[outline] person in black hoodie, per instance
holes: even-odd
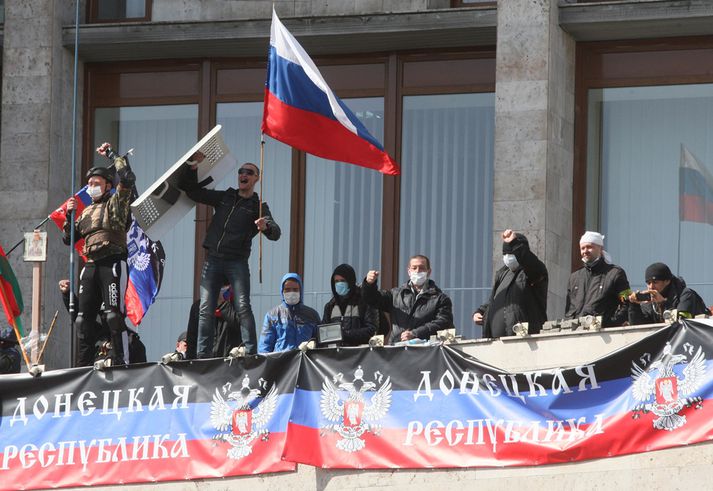
[[[483,338],[496,338],[513,335],[513,326],[520,322],[528,322],[530,334],[539,333],[543,324],[547,318],[546,310],[547,304],[548,274],[545,264],[530,250],[527,238],[523,235],[508,229],[502,233],[503,244],[502,246],[504,266],[497,271],[488,303],[484,304],[475,312],[473,317],[476,324],[483,324]]]
[[[379,321],[379,315],[378,310],[366,304],[361,292],[361,287],[356,284],[356,275],[354,269],[349,264],[341,264],[334,269],[331,278],[331,288],[334,296],[325,304],[322,322],[327,323],[340,322],[342,331],[342,346],[355,346],[368,343],[369,339],[375,334]]]
[[[700,295],[692,289],[688,288],[683,278],[675,277],[666,264],[658,262],[650,265],[645,272],[645,279],[648,289],[642,292],[636,292],[629,295],[629,324],[634,325],[660,323],[664,322],[663,311],[677,309],[681,317],[691,318],[701,314],[710,315],[709,311]],[[642,293],[649,296],[649,300],[640,300]]]
[[[206,157],[197,151],[183,167],[179,185],[190,199],[214,207],[214,213],[203,244],[207,252],[201,274],[199,319],[196,348],[198,358],[207,358],[213,356],[213,344],[216,325],[215,311],[221,287],[226,281],[230,283],[234,294],[234,306],[240,318],[242,340],[248,353],[253,354],[257,353],[257,336],[254,316],[250,301],[250,274],[248,262],[253,238],[261,231],[271,241],[277,241],[281,234],[280,228],[273,218],[266,203],[262,203],[254,188],[260,178],[258,166],[249,162],[242,164],[238,172],[238,189],[230,188],[224,191],[204,189],[197,181],[197,167]]]

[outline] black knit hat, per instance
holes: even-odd
[[[516,233],[514,239],[510,242],[503,242],[502,247],[503,254],[512,254],[516,246],[521,244],[525,244],[529,249],[529,243],[526,237],[522,234]]]
[[[652,264],[646,268],[645,275],[645,280],[647,283],[652,281],[659,280],[670,280],[673,276],[669,268],[666,264],[659,262]]]

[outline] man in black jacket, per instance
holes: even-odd
[[[260,215],[260,199],[253,189],[260,177],[258,167],[251,163],[242,164],[238,172],[238,189],[230,188],[224,191],[210,190],[198,186],[195,161],[200,162],[205,157],[199,153],[186,163],[181,185],[188,197],[197,202],[212,206],[214,213],[203,246],[207,253],[201,274],[199,319],[197,342],[197,358],[207,358],[212,356],[216,323],[215,314],[220,289],[227,281],[232,287],[234,298],[234,306],[240,318],[242,339],[249,354],[257,353],[257,339],[254,316],[250,302],[250,275],[248,262],[253,238],[261,231],[269,240],[277,241],[282,231],[273,219],[266,203],[262,203],[262,210]]]
[[[630,325],[650,324],[664,322],[663,311],[677,309],[680,316],[687,318],[691,318],[701,314],[710,315],[710,311],[706,307],[704,302],[698,293],[686,286],[685,282],[682,278],[674,276],[666,264],[658,262],[650,265],[645,272],[645,279],[648,290],[632,293],[629,297],[629,321]],[[648,299],[641,298],[648,296]]]
[[[377,309],[366,304],[360,288],[356,283],[356,274],[353,268],[347,264],[341,264],[335,268],[331,278],[331,288],[334,296],[325,304],[322,322],[327,323],[339,322],[341,325],[343,346],[357,346],[361,344],[367,344],[376,331],[379,323],[379,313]]]
[[[502,233],[503,244],[502,246],[504,266],[496,272],[494,283],[488,303],[481,306],[474,314],[473,318],[476,324],[483,324],[483,338],[495,338],[514,335],[513,327],[516,323],[527,322],[530,334],[539,333],[543,324],[547,318],[546,312],[547,302],[548,274],[545,264],[530,250],[527,238],[508,229]]]
[[[625,272],[621,267],[611,264],[611,258],[603,248],[604,235],[595,232],[587,231],[580,239],[580,252],[584,267],[572,273],[569,280],[565,312],[565,318],[570,319],[589,315],[602,317],[602,327],[622,326],[627,321],[628,313],[625,301],[631,292],[628,280]]]
[[[438,288],[433,280],[429,279],[431,272],[429,259],[422,255],[415,255],[409,259],[407,272],[409,276],[409,281],[401,286],[388,290],[378,290],[377,283],[379,272],[374,270],[369,271],[362,285],[362,292],[367,303],[390,314],[392,326],[389,343],[393,343],[418,338],[427,340],[438,331],[453,327],[452,303],[450,298]]]

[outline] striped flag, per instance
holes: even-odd
[[[681,145],[681,156],[679,174],[680,191],[679,196],[679,208],[680,220],[703,223],[713,225],[713,176],[684,145]]]
[[[75,217],[78,217],[86,207],[92,203],[92,200],[87,191],[87,184],[74,195],[76,204],[75,213]],[[67,206],[69,198],[48,216],[56,225],[62,232],[67,216]],[[80,256],[84,259],[83,252],[84,242],[84,238],[79,238],[75,243],[75,248],[78,252]]]
[[[24,308],[21,291],[16,277],[11,267],[4,251],[0,245],[0,301],[8,321],[15,331],[18,340],[25,335],[20,318]]]
[[[377,170],[385,174],[396,175],[400,173],[398,164],[387,154],[379,141],[373,137],[352,111],[330,89],[312,60],[302,47],[280,21],[273,8],[267,79],[265,91],[262,131],[277,140],[309,153],[326,159],[350,163]]]

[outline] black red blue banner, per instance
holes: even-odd
[[[295,470],[295,462],[330,468],[412,468],[540,465],[622,455],[700,442],[713,438],[713,373],[709,359],[713,350],[712,323],[684,320],[598,360],[577,366],[513,373],[486,365],[449,346],[327,349],[226,360],[183,362],[165,365],[148,364],[99,372],[83,369],[49,372],[34,380],[27,375],[0,377],[1,414],[0,427],[0,489],[19,489],[191,479]]]

